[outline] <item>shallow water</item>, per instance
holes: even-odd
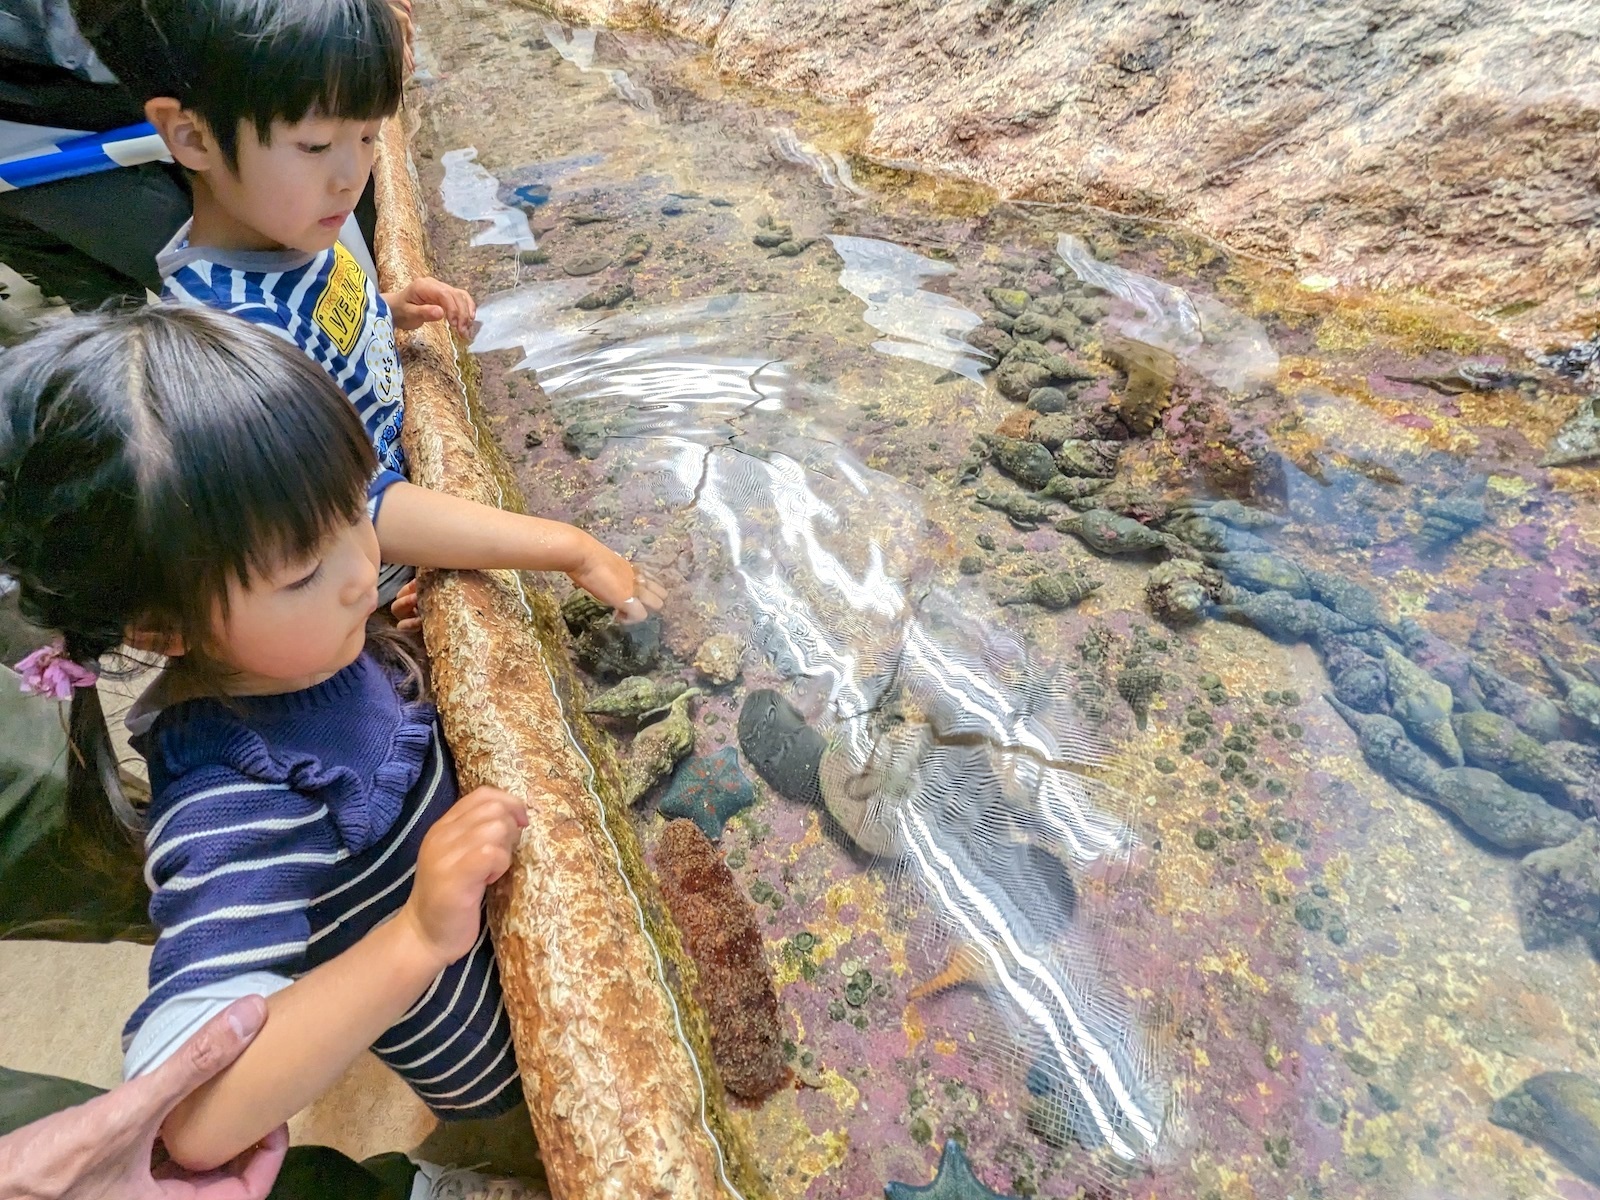
[[[1387,649],[1458,685],[1446,708],[1482,703],[1467,664],[1490,668],[1547,701],[1562,697],[1539,651],[1574,673],[1599,660],[1589,590],[1600,545],[1595,474],[1535,465],[1572,398],[1451,315],[1322,294],[1182,235],[1080,212],[973,203],[970,192],[852,157],[828,114],[722,91],[692,48],[657,37],[553,27],[525,7],[459,4],[425,29],[416,149],[440,274],[479,296],[482,396],[532,509],[578,522],[655,573],[671,594],[657,679],[697,680],[691,662],[707,637],[732,633],[744,648],[742,678],[696,701],[697,756],[732,745],[746,695],[773,687],[828,739],[816,796],[762,787],[718,843],[762,914],[797,1086],[736,1113],[779,1197],[862,1197],[932,1178],[945,1139],[962,1142],[978,1179],[1003,1194],[1194,1197],[1512,1197],[1600,1195],[1545,1151],[1487,1120],[1493,1101],[1542,1070],[1596,1073],[1595,962],[1575,927],[1530,924],[1524,851],[1501,848],[1369,764],[1325,693],[1356,695]],[[1003,297],[990,288],[1025,289],[1037,323],[1076,313],[1082,327],[1049,347],[1083,369],[1070,410],[1116,404],[1117,471],[1098,501],[1190,541],[1109,557],[1053,526],[1075,509],[1033,497],[973,448],[981,434],[1028,434],[1024,406],[999,394],[981,339]],[[1164,554],[1197,543],[1280,559],[1215,559],[1233,593],[1195,625],[1171,629],[1151,614],[1145,586]],[[1367,587],[1379,612],[1341,625],[1313,609],[1260,611],[1268,582],[1358,614]],[[1404,713],[1426,743],[1425,703],[1401,660],[1371,707]],[[1018,601],[1056,571],[1088,595],[1062,612]],[[1544,735],[1600,746],[1576,699]],[[1590,760],[1577,753],[1578,782],[1545,791],[1583,816]],[[659,789],[637,811],[647,848],[659,833]],[[1238,501],[1186,522],[1174,504]],[[1538,837],[1575,829],[1540,809]]]

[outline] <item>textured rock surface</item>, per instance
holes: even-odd
[[[792,0],[767,6],[723,0],[557,0],[553,7],[566,19],[657,24],[712,43],[715,67],[758,84],[851,102],[875,117],[867,152],[958,172],[1022,199],[1075,200],[1181,220],[1230,243],[1342,281],[1393,288],[1421,286],[1485,314],[1517,309],[1513,331],[1535,341],[1557,329],[1587,337],[1596,302],[1594,229],[1600,210],[1595,139],[1600,127],[1600,27],[1587,0],[1555,0],[1535,7],[1510,0],[1423,0],[1400,7],[1366,1],[1333,7],[1304,0],[1229,0],[1150,7],[1097,0],[1069,5],[1037,0],[957,0],[941,4],[862,5],[840,0]]]

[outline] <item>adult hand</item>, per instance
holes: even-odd
[[[262,997],[251,996],[236,1001],[201,1028],[184,1046],[152,1073],[120,1085],[86,1103],[46,1117],[0,1139],[0,1196],[54,1198],[66,1200],[264,1200],[277,1176],[289,1141],[285,1126],[226,1166],[210,1173],[188,1173],[167,1160],[156,1139],[166,1116],[183,1100],[233,1063],[264,1025],[268,1009]]]

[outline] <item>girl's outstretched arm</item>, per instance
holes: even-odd
[[[430,829],[421,846],[412,894],[398,913],[342,954],[268,998],[268,1025],[230,1068],[179,1106],[163,1126],[163,1142],[174,1161],[189,1170],[211,1170],[232,1160],[333,1086],[354,1059],[404,1014],[443,969],[470,951],[478,935],[484,889],[508,869],[516,841],[527,821],[524,803],[495,788],[479,788],[461,799]]]
[[[639,619],[662,604],[662,592],[652,581],[640,579],[632,565],[590,535],[566,523],[509,512],[405,483],[395,483],[386,489],[376,522],[383,561],[416,566],[452,569],[500,569],[560,571],[626,619]]]

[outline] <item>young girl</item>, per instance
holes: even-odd
[[[448,499],[399,481],[379,486],[377,528],[367,514],[375,453],[354,410],[320,367],[269,333],[210,310],[155,306],[136,313],[67,319],[0,358],[0,568],[20,580],[24,615],[61,635],[60,650],[27,663],[26,684],[91,706],[97,661],[123,644],[169,656],[170,664],[128,717],[152,784],[144,848],[156,941],[148,995],[125,1027],[126,1074],[145,1074],[239,995],[266,994],[271,1018],[238,1062],[172,1114],[164,1141],[178,1163],[200,1170],[229,1161],[318,1096],[369,1046],[444,1120],[497,1114],[518,1102],[518,1078],[493,955],[480,915],[485,887],[506,870],[525,817],[522,802],[487,786],[459,798],[449,753],[396,636],[369,635],[380,560],[446,567],[555,567],[634,616],[660,601],[625,562],[571,528]]]

